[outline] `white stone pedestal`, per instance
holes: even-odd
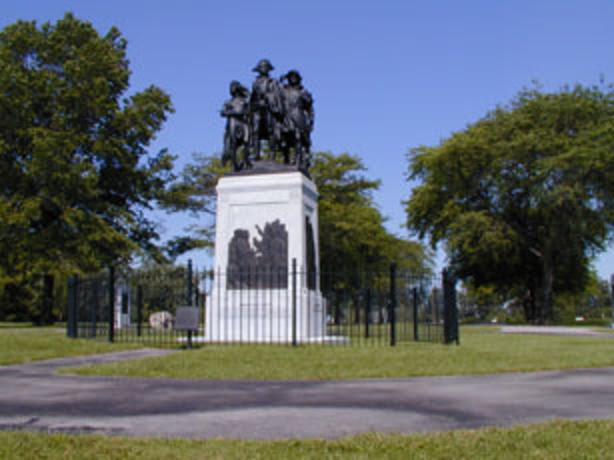
[[[207,300],[205,319],[205,341],[222,342],[244,341],[257,342],[301,342],[314,340],[325,335],[325,306],[320,292],[319,275],[308,285],[306,272],[310,267],[319,274],[317,191],[314,183],[298,170],[267,173],[241,173],[221,178],[217,187],[216,241],[215,250],[215,276],[211,294]],[[239,266],[236,253],[248,251],[247,260],[263,260],[263,267],[268,259],[258,252],[258,245],[270,248],[276,254],[280,253],[279,247],[285,247],[282,262],[286,262],[281,276],[288,278],[272,286],[259,284],[266,276],[259,268],[243,275],[240,282],[230,280],[226,269]],[[262,232],[266,225],[274,224],[278,230],[283,227],[287,233],[287,244],[279,239],[266,243]],[[241,251],[236,251],[238,231],[242,234]],[[296,293],[293,284],[293,261],[296,261]],[[234,237],[235,250],[232,257],[229,249]]]
[[[235,342],[284,343],[317,341],[325,336],[325,307],[322,296],[314,291],[309,290],[297,291],[296,307],[292,298],[292,290],[271,290],[230,291],[226,293],[214,292],[211,298],[211,304],[206,314],[205,337],[212,342]]]
[[[131,326],[131,292],[128,284],[125,279],[121,278],[117,282],[115,288],[114,320],[116,329],[126,328]]]

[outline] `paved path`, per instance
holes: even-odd
[[[529,325],[509,326],[504,325],[500,327],[502,333],[523,334],[555,335],[578,336],[583,336],[598,337],[614,339],[614,333],[610,332],[603,332],[584,327],[549,326],[539,326]]]
[[[0,429],[17,429],[150,436],[208,438],[215,437],[257,439],[312,437],[333,438],[370,431],[404,433],[536,422],[552,418],[614,418],[614,368],[475,376],[439,377],[378,380],[268,382],[123,378],[56,375],[52,373],[57,367],[140,357],[166,353],[159,349],[47,361],[28,365],[0,367]]]

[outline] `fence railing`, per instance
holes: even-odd
[[[456,311],[455,284],[445,271],[442,277],[398,271],[393,264],[386,273],[326,272],[310,273],[293,265],[287,270],[208,270],[197,272],[190,263],[185,267],[175,267],[161,271],[123,271],[111,269],[101,275],[84,278],[71,278],[69,282],[67,336],[138,343],[157,346],[175,346],[188,343],[221,344],[284,344],[391,345],[412,341],[458,343],[458,315]],[[198,307],[198,317],[193,327],[179,326],[177,314],[183,306]]]

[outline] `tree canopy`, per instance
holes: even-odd
[[[203,223],[185,228],[186,234],[177,236],[167,242],[165,249],[169,260],[175,260],[178,256],[195,249],[210,248],[214,246],[215,238],[214,217],[216,213],[217,198],[215,189],[219,178],[230,171],[230,166],[222,166],[221,159],[216,156],[209,156],[201,154],[193,154],[193,161],[185,166],[177,179],[169,187],[160,204],[168,212],[187,212],[194,217],[199,217]]]
[[[127,257],[137,248],[155,252],[156,229],[143,211],[152,207],[171,178],[172,157],[165,151],[149,156],[147,148],[172,110],[170,97],[154,85],[128,96],[130,70],[126,52],[127,42],[115,27],[102,36],[88,23],[67,14],[54,24],[19,21],[0,31],[0,285],[19,283],[33,274],[80,270],[93,270]]]
[[[477,286],[492,284],[500,291],[524,301],[526,319],[539,321],[553,319],[552,296],[557,293],[578,292],[588,281],[591,258],[606,247],[612,236],[614,220],[614,93],[611,88],[578,86],[547,94],[535,88],[523,90],[506,106],[498,107],[483,118],[433,147],[422,146],[411,150],[409,157],[409,179],[420,181],[412,190],[407,206],[408,226],[422,238],[428,236],[433,246],[444,241],[453,268],[459,277]]]
[[[311,173],[320,194],[319,207],[321,269],[337,272],[350,271],[377,271],[385,273],[391,263],[396,263],[402,269],[420,273],[428,272],[430,262],[428,256],[421,244],[399,238],[387,231],[384,225],[385,219],[374,203],[372,193],[379,188],[379,181],[371,180],[362,175],[367,170],[359,157],[348,154],[335,155],[321,151],[315,155]]]

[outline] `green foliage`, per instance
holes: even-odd
[[[169,211],[187,211],[196,214],[204,213],[214,217],[216,210],[216,195],[215,188],[220,177],[230,171],[230,166],[222,166],[220,158],[213,156],[208,156],[196,153],[193,157],[193,162],[186,165],[180,175],[179,179],[170,186],[161,203],[164,208]]]
[[[25,327],[19,323],[12,324],[4,323],[0,329],[0,366],[25,363],[56,358],[74,356],[80,356],[126,350],[139,348],[138,344],[121,344],[81,339],[71,339],[66,337],[65,329],[47,328],[38,328]]]
[[[596,272],[591,272],[589,278],[586,288],[582,292],[576,293],[564,293],[556,296],[555,300],[557,319],[558,322],[566,324],[578,324],[577,317],[583,318],[580,324],[590,324],[609,325],[612,317],[610,286],[608,281],[598,279]]]
[[[168,311],[174,315],[176,311],[177,306],[186,305],[187,270],[185,266],[166,264],[151,263],[141,267],[137,270],[129,272],[126,277],[130,282],[134,290],[139,285],[143,287],[143,318],[147,321],[151,314],[160,311]],[[197,286],[197,279],[193,279],[194,286]]]
[[[185,229],[187,234],[176,237],[167,243],[165,250],[168,257],[172,260],[191,250],[213,247],[215,239],[214,228],[214,218],[216,211],[216,193],[215,188],[220,177],[229,171],[230,166],[222,166],[220,158],[198,154],[193,154],[193,162],[185,166],[178,180],[171,185],[160,203],[162,208],[170,212],[188,212],[194,216],[204,217],[208,221],[205,225],[191,226]]]
[[[366,169],[359,157],[347,154],[335,155],[330,153],[320,152],[315,155],[311,174],[320,194],[319,207],[320,258],[322,269],[337,273],[361,271],[386,273],[390,264],[396,262],[400,268],[418,273],[429,272],[430,260],[422,245],[399,238],[387,232],[384,226],[384,218],[373,202],[372,192],[378,189],[380,182],[367,179],[363,174]]]
[[[84,367],[77,369],[67,368],[65,373],[77,373],[81,375],[225,379],[270,380],[320,380],[478,374],[602,367],[614,366],[614,340],[597,337],[587,337],[505,334],[497,327],[466,326],[461,329],[462,342],[460,348],[422,342],[401,342],[396,347],[374,346],[307,345],[295,347],[263,345],[221,346],[207,346],[189,353],[184,353]]]
[[[55,24],[18,21],[0,32],[0,90],[2,106],[0,113],[0,281],[3,307],[21,304],[24,298],[13,290],[27,290],[32,277],[39,273],[63,274],[74,271],[91,271],[108,264],[127,259],[137,247],[159,256],[153,242],[157,237],[154,225],[143,215],[161,195],[171,177],[172,158],[165,150],[151,156],[147,154],[147,147],[172,110],[170,97],[154,85],[127,98],[130,71],[126,54],[126,41],[114,27],[101,37],[91,24],[67,14]]]
[[[493,285],[484,285],[477,287],[470,284],[465,286],[457,295],[457,301],[459,312],[459,318],[465,322],[483,322],[494,318],[501,309],[506,299],[498,292]]]
[[[458,276],[474,286],[493,285],[505,296],[518,298],[523,303],[527,320],[554,320],[552,304],[554,294],[581,292],[588,282],[591,257],[606,248],[614,227],[614,94],[610,88],[575,86],[556,93],[542,93],[536,89],[524,90],[506,107],[499,107],[481,120],[454,134],[436,147],[417,147],[410,152],[410,179],[422,181],[413,191],[407,204],[408,226],[422,238],[428,235],[433,246],[444,240],[453,266]]]

